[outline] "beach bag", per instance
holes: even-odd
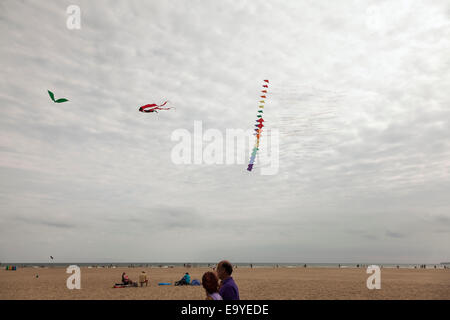
[[[192,279],[191,285],[194,286],[200,286],[201,284],[199,280],[195,279],[193,281]]]

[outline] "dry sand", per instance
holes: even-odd
[[[239,287],[241,299],[404,299],[450,299],[450,269],[391,269],[385,268],[381,270],[381,290],[367,290],[366,281],[369,276],[363,268],[253,268],[238,268],[232,275]],[[69,290],[66,286],[66,280],[70,274],[65,274],[65,268],[23,268],[16,271],[0,270],[0,299],[164,299],[169,300],[180,299],[205,299],[204,289],[200,286],[157,286],[158,282],[173,282],[180,279],[187,270],[193,279],[201,279],[202,274],[211,268],[118,268],[112,269],[98,268],[81,268],[81,290]],[[142,269],[146,271],[150,278],[149,286],[141,288],[112,288],[113,284],[120,281],[122,272],[126,272],[132,280],[137,280]],[[34,277],[38,274],[39,278]]]

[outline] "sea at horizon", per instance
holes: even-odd
[[[82,267],[95,267],[99,268],[118,267],[143,267],[162,268],[185,267],[187,268],[214,267],[218,262],[200,262],[196,263],[176,262],[25,262],[0,262],[0,267],[4,267],[9,265],[13,265],[24,268],[27,267],[66,267],[70,265],[76,265]],[[366,267],[370,265],[376,265],[387,268],[418,268],[424,265],[428,268],[443,268],[445,264],[447,267],[450,263],[441,263],[431,264],[417,263],[413,264],[397,263],[306,263],[276,263],[268,262],[264,263],[238,262],[233,264],[234,266],[241,267],[251,267],[255,268],[268,267],[305,267],[322,268],[351,268]]]

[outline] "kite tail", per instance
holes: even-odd
[[[175,109],[175,107],[167,107],[165,108],[157,107],[154,109],[161,110],[166,110]]]
[[[256,122],[259,122],[259,125],[254,125],[260,129],[255,129],[256,133],[256,140],[251,155],[247,169],[247,171],[252,171],[259,146],[262,129],[265,126],[261,123],[265,121],[264,120],[262,116],[263,114],[263,110],[258,110],[258,113]],[[266,95],[262,95],[264,96],[260,96],[260,98],[266,99]],[[267,87],[269,86],[264,84],[262,88],[269,88]],[[265,103],[265,99],[258,102],[261,103]],[[262,105],[258,107],[262,109],[265,107]],[[268,85],[269,80],[264,80]],[[267,93],[267,90],[263,90],[264,93]]]
[[[162,107],[168,103],[170,101],[165,101],[163,104],[158,106],[159,107],[161,107],[157,109],[162,110],[164,110],[177,109],[174,107],[161,108]]]

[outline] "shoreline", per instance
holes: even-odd
[[[66,262],[59,262],[55,263],[0,263],[0,269],[4,269],[8,266],[15,266],[18,268],[66,268],[71,265],[76,265],[80,267],[93,268],[147,268],[160,269],[185,268],[214,268],[217,264],[209,263],[125,263],[88,263]],[[450,264],[445,263],[435,264],[350,264],[295,264],[262,264],[238,263],[232,265],[236,268],[247,268],[251,269],[264,268],[318,268],[331,269],[336,268],[347,269],[361,269],[366,268],[371,265],[376,265],[381,268],[390,269],[450,269]]]

